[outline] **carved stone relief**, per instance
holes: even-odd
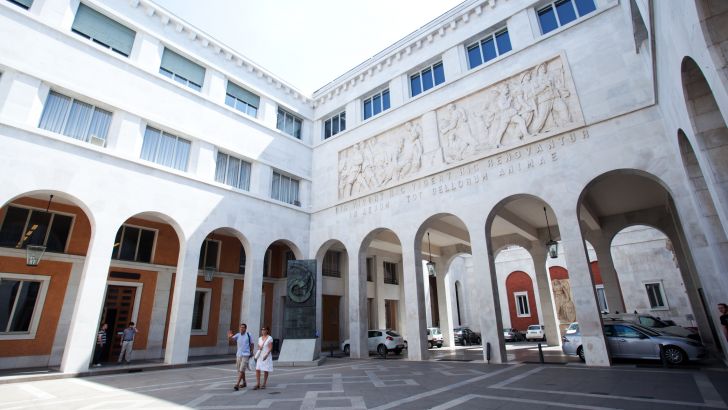
[[[345,199],[393,185],[423,171],[435,171],[435,167],[443,163],[452,164],[482,156],[506,146],[520,145],[583,125],[583,119],[573,82],[560,57],[556,57],[496,83],[478,92],[436,109],[436,128],[423,130],[421,118],[416,119],[345,149],[339,152],[339,199]],[[436,139],[438,161],[423,170],[423,140],[425,134]]]
[[[576,321],[576,316],[575,305],[574,305],[570,288],[570,284],[568,279],[552,279],[552,285],[557,316],[558,320],[563,323],[570,323]]]

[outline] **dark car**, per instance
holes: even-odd
[[[504,328],[503,330],[504,340],[507,341],[514,341],[516,342],[525,340],[525,334],[522,332],[514,328]]]
[[[481,335],[467,327],[458,327],[453,330],[456,345],[479,345],[481,342]]]

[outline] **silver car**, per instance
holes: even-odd
[[[700,342],[686,338],[662,334],[648,328],[634,323],[621,321],[604,322],[604,332],[612,358],[655,359],[660,360],[660,345],[664,345],[664,352],[667,362],[674,365],[683,363],[689,360],[697,360],[707,357],[707,352],[705,348]],[[583,360],[585,355],[581,339],[581,334],[577,324],[571,327],[573,332],[564,334],[562,338],[562,349],[564,354],[578,356]]]

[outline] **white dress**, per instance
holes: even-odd
[[[257,350],[261,352],[259,357],[256,361],[256,370],[271,372],[273,371],[272,360],[272,346],[273,340],[271,336],[267,336],[267,337],[264,341],[262,337],[259,337],[258,341]],[[267,357],[264,361],[263,358],[265,355],[267,351]]]

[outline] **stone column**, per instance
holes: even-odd
[[[163,344],[169,297],[171,291],[172,277],[172,272],[166,271],[159,271],[157,275],[152,312],[151,320],[148,331],[146,358],[161,358],[163,353],[164,348]]]
[[[580,228],[580,224],[576,211],[576,207],[571,208],[567,206],[559,210],[555,209],[561,236],[561,245],[564,249],[565,258],[569,269],[569,282],[577,319],[579,323],[587,366],[611,366],[610,358],[607,348],[606,340],[603,333],[601,317],[596,298],[594,286],[589,264],[589,259]]]
[[[109,270],[115,235],[121,223],[116,223],[110,218],[105,218],[101,215],[96,215],[99,224],[95,226],[86,257],[70,324],[60,367],[63,373],[78,373],[86,371],[90,364],[94,351],[96,338],[105,295],[106,285]],[[109,337],[106,342],[111,342]]]
[[[554,303],[550,278],[546,265],[547,251],[545,245],[540,242],[534,242],[529,252],[533,260],[535,272],[537,290],[541,306],[540,309],[544,325],[547,342],[549,346],[560,346],[561,342],[558,322]]]
[[[234,279],[229,277],[221,277],[222,284],[220,306],[219,304],[220,311],[218,325],[218,335],[217,345],[219,353],[227,353],[229,344],[227,335],[227,331],[230,330],[232,313],[233,290],[234,284]],[[234,330],[236,326],[233,326],[232,330]]]
[[[402,265],[402,270],[405,310],[405,322],[408,346],[408,360],[426,360],[429,353],[427,347],[425,304],[421,250],[421,238],[415,238],[412,233],[409,237],[403,235],[401,239],[403,260]]]
[[[613,261],[611,251],[611,243],[600,231],[600,235],[596,235],[592,243],[596,254],[599,267],[603,282],[607,305],[610,312],[625,312],[625,307],[622,293],[617,273]]]
[[[266,246],[251,242],[250,246],[246,247],[246,263],[241,304],[241,308],[240,321],[246,323],[251,334],[256,338],[260,336],[261,304],[262,295],[264,258],[267,248]],[[272,294],[267,297],[274,297]]]
[[[448,268],[441,260],[436,264],[437,274],[436,279],[437,287],[438,305],[440,325],[440,329],[443,335],[443,346],[454,347],[454,334],[452,331],[453,315],[451,291],[450,281],[448,277]]]
[[[367,317],[366,273],[365,275],[366,263],[366,255],[365,251],[360,251],[348,259],[348,264],[349,326],[350,354],[350,358],[368,358],[367,331],[368,324]],[[349,247],[346,249],[356,249],[356,247]]]
[[[323,311],[322,313],[323,305],[323,282],[322,269],[325,252],[321,252],[320,258],[316,258],[316,274],[315,278],[316,283],[315,292],[316,307],[315,311],[316,316],[315,325],[319,336],[316,340],[315,352],[321,352],[323,337]]]
[[[491,347],[491,354],[490,363],[503,363],[507,361],[505,345],[503,338],[501,310],[497,290],[497,279],[494,260],[487,244],[485,235],[482,229],[467,227],[470,233],[472,253],[474,288],[472,293],[475,297],[474,305],[480,326],[484,360],[487,360],[487,342]]]

